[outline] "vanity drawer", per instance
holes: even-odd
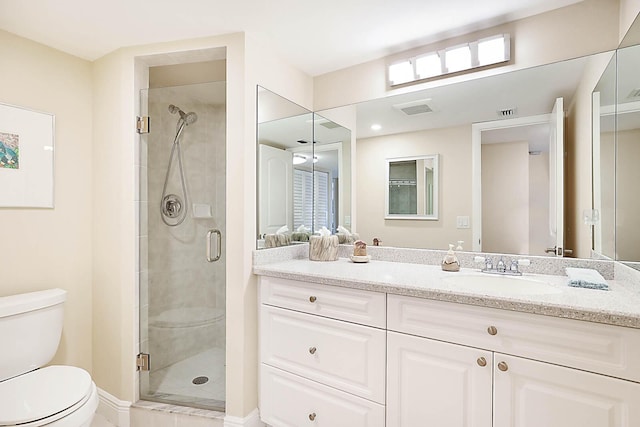
[[[260,371],[260,413],[262,421],[272,426],[283,427],[298,427],[307,425],[311,426],[316,425],[330,427],[384,427],[385,410],[384,406],[335,389],[311,381],[266,365],[262,365]]]
[[[640,329],[635,329],[575,320],[438,301],[393,295],[388,295],[388,329],[395,331],[436,339],[567,366],[630,380],[640,382],[640,364],[637,359],[640,352]]]
[[[307,283],[284,279],[267,277],[261,277],[261,303],[267,304],[346,321],[382,328],[386,327],[386,294],[374,292]]]
[[[385,378],[385,356],[386,332],[383,330],[264,305],[261,309],[261,362],[342,390],[384,404]]]

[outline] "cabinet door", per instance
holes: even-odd
[[[491,427],[492,419],[491,405],[492,399],[492,352],[388,331],[387,337],[388,361],[387,404],[387,427]]]
[[[566,427],[570,426],[589,427],[633,427],[640,426],[640,384],[587,372],[545,363],[496,353],[494,357],[495,368],[494,401],[494,427]]]

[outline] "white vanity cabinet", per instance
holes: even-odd
[[[338,427],[381,427],[385,426],[386,344],[386,294],[308,284],[290,280],[262,277],[260,287],[260,409],[262,421],[275,427],[325,426]]]
[[[259,334],[260,344],[259,408],[262,420],[272,427],[445,427],[640,427],[640,329],[485,307],[262,276],[260,280]]]
[[[406,427],[432,425],[468,427],[634,427],[640,425],[640,384],[628,380],[638,381],[640,331],[633,329],[407,297],[388,295],[388,366],[387,427]]]

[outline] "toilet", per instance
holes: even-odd
[[[51,289],[43,291],[0,297],[0,344],[3,349],[0,353],[0,426],[89,427],[98,405],[97,389],[89,374],[83,369],[70,366],[44,366],[53,358],[59,345],[63,324],[63,305],[66,299],[66,291],[59,289]]]

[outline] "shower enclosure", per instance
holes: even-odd
[[[149,133],[141,136],[140,172],[140,351],[143,358],[148,357],[148,370],[140,372],[140,399],[223,411],[225,407],[225,191],[226,85],[225,81],[171,87],[153,88],[141,91],[142,112],[149,117]]]

